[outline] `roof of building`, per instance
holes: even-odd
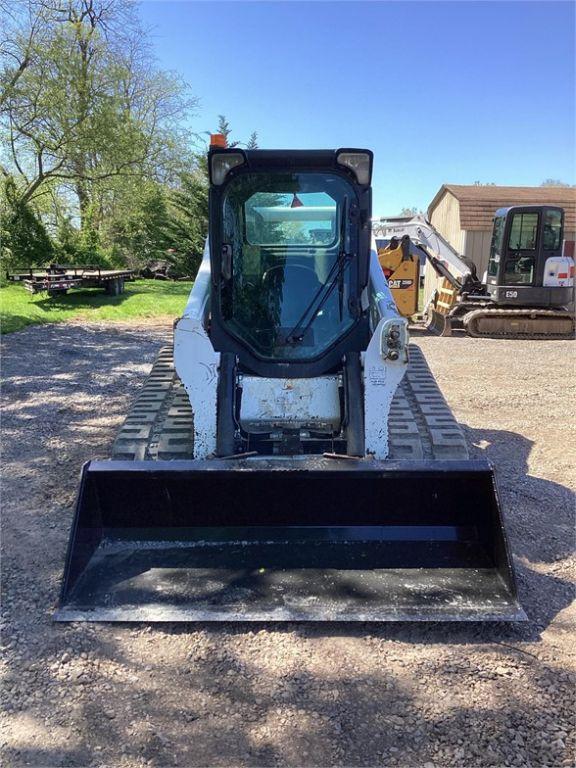
[[[431,219],[432,212],[446,192],[450,192],[460,203],[460,227],[464,230],[491,230],[493,217],[497,209],[514,205],[540,205],[547,204],[560,206],[565,209],[565,232],[576,232],[576,187],[563,187],[557,186],[537,187],[461,185],[443,184],[428,208],[428,219]]]

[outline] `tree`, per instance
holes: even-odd
[[[61,261],[129,264],[134,267],[153,259],[169,259],[180,273],[192,274],[202,255],[207,228],[207,170],[205,154],[197,155],[187,122],[197,103],[178,76],[158,69],[151,55],[148,40],[139,23],[136,4],[127,0],[0,0],[2,32],[0,43],[0,194],[9,189],[11,212],[2,222],[4,243],[19,243],[27,230],[35,244],[15,248],[28,261],[45,261],[51,254]],[[232,147],[246,143],[231,140],[229,123],[224,115],[219,115],[219,128]],[[253,132],[246,146],[257,147],[257,133]]]
[[[571,186],[571,185],[567,183],[560,180],[554,179],[547,179],[541,183],[540,187],[560,187],[567,188]]]
[[[417,215],[423,213],[416,207],[405,207],[400,211],[399,216],[402,217],[413,217]]]
[[[168,202],[168,219],[165,233],[170,245],[169,259],[174,265],[176,270],[184,275],[195,275],[201,260],[208,229],[208,189],[207,176],[200,164],[194,172],[182,174],[179,180],[179,187],[171,191]]]
[[[0,223],[0,238],[2,262],[2,270],[16,266],[35,265],[42,265],[50,261],[53,255],[52,243],[45,227],[39,217],[28,203],[22,202],[19,198],[15,183],[12,178],[8,178],[3,185],[0,197],[1,208],[3,213]]]
[[[258,149],[258,136],[256,131],[253,131],[250,136],[248,141],[246,145],[246,148],[250,150],[254,149]]]
[[[25,8],[18,6],[11,0],[0,0],[0,12],[2,36],[0,40],[0,111],[4,109],[6,103],[26,70],[35,64],[37,52],[49,35],[50,24],[57,21],[56,7],[47,0],[31,0]]]
[[[178,78],[155,69],[132,5],[124,0],[69,0],[57,5],[50,5],[56,0],[42,0],[54,15],[48,33],[44,33],[41,46],[28,42],[36,39],[29,24],[28,35],[15,35],[9,54],[15,64],[4,66],[2,126],[9,150],[7,158],[3,157],[4,173],[15,175],[23,203],[31,201],[53,184],[64,185],[75,194],[81,225],[94,199],[95,192],[106,186],[105,182],[116,177],[166,177],[166,166],[175,163],[175,148],[182,145],[182,137],[175,128],[195,104]],[[28,8],[36,6],[39,0],[28,0]],[[92,223],[98,228],[99,222],[95,216]]]
[[[153,181],[122,183],[116,198],[116,215],[106,219],[106,226],[102,228],[105,240],[111,243],[110,260],[134,268],[151,261],[164,260],[171,243],[168,231],[169,217],[168,209],[169,201],[169,191],[163,186]]]
[[[232,132],[229,122],[225,116],[221,114],[222,115],[218,115],[218,123],[217,132],[225,137],[227,147],[232,148],[239,146],[244,146],[248,149],[258,149],[258,135],[256,131],[252,131],[248,140],[248,142],[244,142],[237,140],[232,141],[230,137]]]
[[[228,121],[224,115],[218,115],[218,127],[217,132],[225,137],[226,142],[226,146],[232,148],[238,146],[239,141],[231,141],[230,139],[231,129]]]

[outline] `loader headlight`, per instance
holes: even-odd
[[[245,158],[243,152],[236,152],[232,153],[226,152],[218,152],[211,155],[210,166],[210,175],[212,184],[217,185],[221,185],[224,181],[228,173],[234,168],[245,163]]]
[[[407,363],[408,358],[407,353],[408,337],[407,324],[406,320],[400,318],[397,320],[390,318],[384,322],[381,332],[380,349],[383,359],[393,361],[398,361],[402,363]]]
[[[370,184],[372,172],[372,154],[368,152],[359,152],[344,150],[337,153],[337,163],[352,170],[356,176],[358,183],[365,185]]]

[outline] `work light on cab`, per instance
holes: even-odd
[[[211,183],[218,186],[222,185],[228,173],[234,168],[244,164],[245,160],[244,154],[241,151],[232,153],[228,152],[216,152],[211,156],[210,171]]]
[[[370,184],[372,171],[372,154],[364,152],[342,151],[337,154],[337,163],[353,171],[359,184],[366,185]]]

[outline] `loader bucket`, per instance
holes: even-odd
[[[491,469],[483,462],[406,463],[309,458],[301,461],[237,460],[130,462],[91,462],[84,467],[68,554],[57,621],[204,621],[349,620],[366,621],[425,620],[519,620],[526,617],[517,601],[515,583]]]

